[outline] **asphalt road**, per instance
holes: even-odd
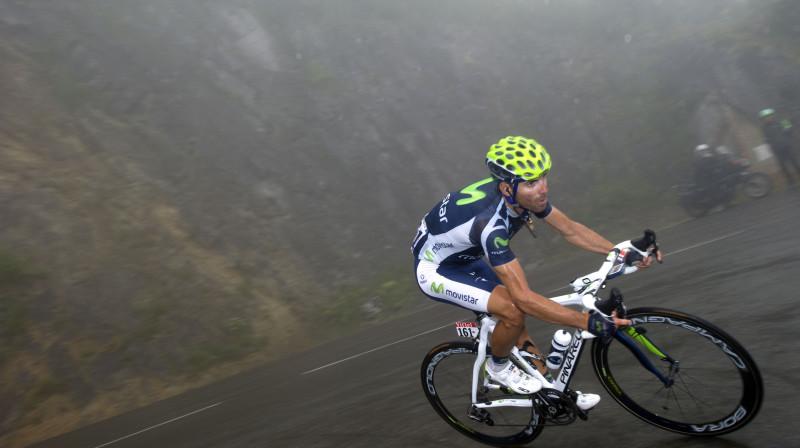
[[[420,388],[419,366],[426,351],[440,341],[457,339],[451,322],[469,318],[472,314],[447,305],[436,305],[345,339],[338,340],[236,376],[42,442],[34,447],[121,447],[454,447],[481,446],[452,430],[431,410]],[[586,447],[800,447],[796,423],[800,401],[800,354],[790,351],[799,348],[800,320],[796,305],[800,295],[800,189],[778,192],[761,200],[747,202],[724,211],[665,229],[656,229],[665,256],[663,265],[613,281],[623,291],[628,307],[660,305],[699,315],[728,331],[748,349],[761,369],[767,393],[760,413],[748,426],[728,436],[712,439],[697,439],[676,435],[645,424],[615,404],[603,391],[591,371],[589,357],[584,357],[573,385],[576,389],[598,393],[604,398],[586,422],[578,421],[567,427],[548,427],[530,446]],[[564,287],[572,277],[595,270],[602,260],[590,255],[575,261],[538,269],[533,273],[532,288],[551,297],[568,292]],[[556,326],[530,321],[528,325],[539,345],[546,346]]]

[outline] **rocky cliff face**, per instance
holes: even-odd
[[[69,2],[0,2],[0,282],[0,379],[0,439],[19,444],[100,418],[213,379],[255,362],[279,356],[286,340],[301,347],[316,336],[306,322],[346,321],[343,315],[364,303],[391,311],[408,303],[375,303],[406,284],[407,244],[422,214],[441,196],[487,175],[481,161],[487,146],[508,134],[537,137],[555,156],[551,185],[553,200],[592,227],[620,227],[611,217],[642,201],[670,203],[669,186],[682,181],[691,149],[699,140],[729,145],[741,153],[759,141],[753,117],[763,107],[773,107],[798,120],[798,10],[792,1],[744,2],[588,2],[448,2],[342,1],[125,1],[77,0]],[[346,287],[348,300],[330,301]]]

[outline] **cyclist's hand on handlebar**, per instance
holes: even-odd
[[[662,255],[660,251],[656,251],[655,254],[649,252],[646,257],[637,252],[632,251],[626,259],[625,263],[629,266],[635,266],[638,270],[645,269],[651,266],[654,259],[660,263],[662,260]]]
[[[641,269],[647,269],[652,263],[654,257],[647,252],[643,252],[630,245],[628,241],[617,245],[616,247],[619,251],[616,260],[617,265],[609,272],[607,278],[612,279],[625,274],[631,274]]]
[[[643,237],[624,242],[616,246],[620,251],[618,262],[623,263],[626,267],[618,272],[614,277],[623,274],[629,274],[641,269],[646,269],[650,267],[654,259],[660,263],[662,262],[662,255],[656,242],[655,233],[650,230],[645,230]]]
[[[588,315],[587,324],[587,331],[593,335],[599,337],[610,337],[614,335],[618,327],[631,325],[632,321],[625,319],[619,319],[616,312],[613,313],[611,317],[605,316],[598,312],[595,312]]]
[[[638,266],[640,269],[644,269],[650,266],[654,257],[660,264],[662,261],[662,254],[659,249],[656,239],[655,233],[649,229],[644,230],[644,236],[630,241],[631,249],[643,256],[642,265]]]

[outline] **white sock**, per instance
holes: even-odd
[[[490,368],[495,372],[499,372],[505,368],[510,360],[508,360],[504,363],[500,364],[496,364],[493,359],[489,359],[488,363]]]

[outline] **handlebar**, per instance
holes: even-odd
[[[630,244],[635,248],[641,252],[645,252],[652,246],[653,248],[652,255],[655,256],[659,263],[662,263],[657,256],[659,250],[657,245],[655,232],[647,228],[644,232],[644,236],[636,239],[630,240]]]
[[[661,263],[658,259],[658,247],[655,232],[647,228],[642,237],[623,242],[616,245],[598,270],[585,276],[574,279],[571,283],[576,292],[580,294],[584,308],[596,311],[610,317],[615,310],[619,318],[624,318],[625,311],[621,292],[616,288],[612,288],[609,299],[600,299],[596,297],[598,291],[603,288],[610,275],[617,274],[626,267],[624,251],[634,249],[647,256],[653,256]],[[590,333],[583,331],[583,337],[593,337]]]

